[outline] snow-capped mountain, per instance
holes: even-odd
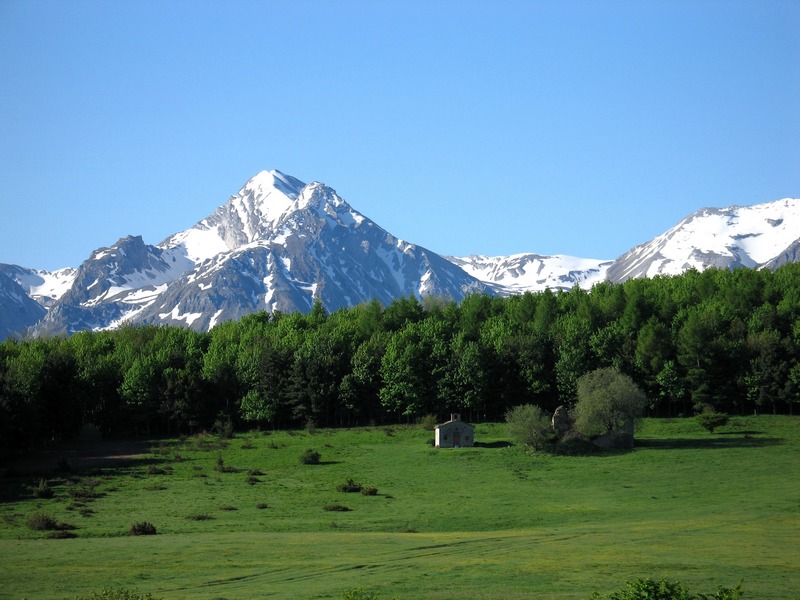
[[[50,306],[68,291],[74,282],[77,270],[73,268],[65,268],[52,272],[30,269],[14,265],[0,264],[0,271],[12,279],[23,288],[28,296],[45,307]]]
[[[33,335],[64,334],[86,329],[115,328],[126,322],[182,325],[202,330],[256,311],[308,311],[317,300],[329,311],[376,299],[387,304],[400,297],[440,296],[459,300],[472,291],[506,295],[546,289],[590,288],[602,280],[621,282],[629,278],[681,273],[687,269],[750,267],[771,268],[800,260],[800,199],[787,199],[751,206],[700,210],[688,216],[670,230],[613,261],[554,255],[520,254],[504,257],[445,257],[399,239],[356,211],[331,188],[319,182],[307,184],[277,171],[261,171],[207,218],[153,246],[136,236],[124,237],[111,246],[97,249],[79,268],[48,272],[0,263],[0,340],[33,325]]]
[[[617,259],[607,272],[607,278],[613,282],[621,282],[630,278],[651,277],[661,274],[677,275],[693,267],[701,271],[709,267],[726,268],[747,267],[754,268],[769,267],[774,268],[783,263],[797,260],[800,237],[800,199],[786,199],[750,206],[734,206],[720,209],[706,208],[692,213],[671,229],[648,242],[637,246]]]
[[[609,260],[586,259],[562,255],[543,256],[536,254],[515,254],[517,255],[491,257],[474,255],[466,257],[446,257],[469,274],[491,286],[499,294],[504,295],[519,294],[528,291],[542,291],[548,288],[552,290],[567,290],[577,285],[582,288],[589,289],[595,284],[605,279],[607,270],[613,262]]]
[[[21,286],[12,278],[0,270],[0,340],[24,331],[40,320],[45,315],[45,308],[31,298]]]
[[[72,287],[57,300],[34,330],[36,334],[70,333],[78,330],[115,327],[125,322],[175,324],[201,329],[260,310],[288,312],[309,310],[318,299],[328,311],[376,299],[387,304],[399,297],[436,295],[460,300],[467,292],[492,290],[447,260],[419,246],[398,239],[355,210],[332,189],[320,183],[305,184],[278,171],[264,172],[250,179],[241,190],[207,218],[155,246],[146,245],[140,237],[125,237],[111,247],[99,249],[77,270]]]

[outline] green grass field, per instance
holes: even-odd
[[[54,498],[34,498],[38,475],[19,475],[0,478],[0,598],[71,598],[107,587],[122,587],[163,598],[342,598],[342,590],[357,587],[380,592],[381,598],[580,598],[621,588],[626,579],[645,577],[678,579],[694,591],[711,592],[719,585],[733,586],[743,579],[747,599],[800,597],[800,418],[761,416],[735,419],[712,435],[690,420],[645,420],[637,434],[637,448],[630,452],[575,457],[530,455],[509,442],[502,425],[477,425],[475,449],[435,450],[427,443],[433,432],[407,427],[239,434],[222,448],[214,437],[152,442],[147,454],[88,472],[47,475]],[[47,539],[48,532],[31,530],[26,521],[36,512],[75,526],[73,539]],[[378,489],[374,496],[336,491],[347,478]],[[131,524],[145,520],[156,526],[159,535],[128,537]],[[297,458],[306,447],[321,453],[321,465],[303,465]],[[349,512],[323,510],[334,503],[348,507]]]

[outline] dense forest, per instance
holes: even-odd
[[[424,415],[460,412],[473,421],[500,420],[510,407],[531,402],[547,410],[574,402],[577,378],[594,369],[611,366],[628,375],[648,394],[650,416],[690,415],[708,406],[727,413],[790,412],[800,399],[800,264],[791,264],[770,272],[747,269],[690,271],[682,275],[595,285],[591,291],[542,292],[502,298],[471,294],[459,304],[447,300],[406,298],[385,307],[376,301],[327,314],[319,304],[308,314],[254,314],[204,333],[176,327],[129,325],[113,331],[81,332],[67,338],[8,340],[0,344],[0,449],[5,455],[72,437],[86,425],[93,425],[105,435],[191,433],[228,420],[238,427],[340,426],[412,421]]]

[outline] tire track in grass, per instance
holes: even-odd
[[[372,555],[373,561],[364,561],[362,556],[353,555],[353,561],[337,562],[333,564],[315,564],[316,561],[304,561],[301,574],[293,567],[272,568],[267,571],[210,580],[197,586],[201,588],[213,588],[244,581],[257,581],[259,585],[280,588],[287,585],[338,579],[338,575],[349,573],[380,573],[382,578],[408,572],[418,574],[423,563],[427,570],[435,571],[448,568],[466,568],[472,562],[506,563],[510,556],[518,563],[542,542],[548,543],[559,542],[560,538],[544,537],[538,532],[517,532],[507,535],[462,539],[472,534],[459,533],[433,534],[437,540],[443,536],[456,538],[451,541],[418,545],[402,549],[389,548]],[[349,547],[357,548],[359,544],[358,537],[353,537],[341,552],[342,557],[347,557]],[[420,534],[406,534],[413,537]],[[567,536],[572,538],[581,536]]]

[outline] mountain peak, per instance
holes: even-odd
[[[271,190],[275,189],[279,191],[290,198],[295,199],[300,192],[305,187],[305,183],[291,176],[285,174],[277,170],[262,170],[246,182],[241,191],[246,193],[249,192],[255,195],[268,195]]]

